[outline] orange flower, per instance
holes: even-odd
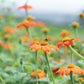
[[[53,45],[48,44],[47,39],[43,40],[43,41],[39,43],[35,43],[32,45],[30,47],[31,50],[35,49],[36,51],[41,50],[43,50],[44,53],[49,52],[50,52],[52,48],[56,50],[57,51],[58,51],[57,47]]]
[[[46,75],[45,72],[39,69],[37,71],[37,75],[40,79],[44,77]],[[35,74],[36,76],[36,70],[32,71],[34,72],[30,72],[32,73],[29,75],[33,77]]]
[[[54,72],[58,69],[55,67],[50,68],[52,69],[52,72]]]
[[[6,33],[13,34],[14,33],[14,29],[7,26],[6,26],[4,30],[5,30]]]
[[[0,45],[6,49],[8,49],[12,50],[13,48],[13,47],[12,43],[3,43]]]
[[[79,17],[80,16],[82,19],[84,17],[84,13],[80,13]]]
[[[21,28],[19,27],[23,26],[27,28],[30,26],[36,26],[36,22],[34,21],[29,20],[28,22],[28,20],[24,20],[24,21],[19,23],[17,26],[17,28]]]
[[[22,6],[18,7],[18,9],[23,9],[21,8],[28,9],[32,9],[32,6],[25,4]]]
[[[42,37],[43,39],[47,38],[48,40],[53,41],[55,40],[55,37],[48,35],[47,36],[43,35]]]
[[[67,45],[72,45],[73,44],[73,40],[78,39],[78,37],[74,38],[72,38],[70,39],[69,37],[65,37],[63,40],[59,40],[57,44],[55,45],[59,47],[62,45],[64,47],[69,46]]]
[[[53,71],[56,75],[57,73],[56,72],[60,69],[55,67],[54,67],[50,68],[52,69],[52,73]]]
[[[70,32],[66,30],[62,30],[62,33],[61,31],[60,36],[64,37],[65,36],[69,36],[70,34]]]
[[[79,24],[80,23],[74,22],[72,23],[72,27],[76,28]]]
[[[35,20],[35,18],[30,15],[29,14],[26,18],[29,20]]]
[[[83,69],[79,67],[74,65],[73,63],[69,63],[68,66],[69,67],[63,67],[59,69],[56,73],[63,75],[64,75],[64,72],[66,76],[67,75],[71,72],[73,72],[73,73],[81,75],[82,72],[84,75],[84,70]]]
[[[57,63],[63,63],[63,61],[61,60],[56,60]]]
[[[2,16],[4,15],[0,14],[0,18],[4,17]]]
[[[42,29],[45,25],[43,22],[39,21],[37,21],[37,26],[41,27]]]
[[[28,37],[21,37],[20,40],[26,42],[30,41],[29,40]]]

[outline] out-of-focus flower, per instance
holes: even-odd
[[[6,26],[4,29],[6,33],[13,34],[14,33],[14,29],[10,27]]]
[[[56,50],[57,52],[58,50],[58,48],[54,45],[48,44],[48,40],[46,39],[44,40],[37,44],[38,43],[35,43],[32,45],[30,47],[31,50],[35,49],[36,51],[41,50],[43,50],[44,53],[49,52],[50,52],[52,48]]]
[[[35,20],[35,17],[33,17],[30,15],[29,14],[26,18],[29,20]]]
[[[37,26],[41,27],[42,29],[45,25],[43,22],[39,21],[37,21]]]
[[[39,79],[40,77],[40,79],[44,77],[45,76],[46,76],[45,72],[40,69],[37,69],[37,75]],[[32,71],[34,72],[31,72],[30,76],[32,76],[32,77],[36,75],[36,70]]]
[[[28,37],[21,37],[20,40],[26,42],[30,41],[29,40]]]
[[[19,27],[23,26],[27,28],[30,26],[36,26],[36,22],[34,21],[29,20],[28,22],[28,20],[24,20],[24,21],[19,23],[17,26],[17,28],[21,28]]]
[[[84,13],[80,13],[79,17],[80,15],[80,18],[83,18],[84,17]]]
[[[63,61],[61,60],[56,60],[57,63],[63,63]]]
[[[84,82],[84,78],[80,77],[76,80],[79,82]]]
[[[3,16],[2,13],[1,15],[0,13],[0,20]]]
[[[63,75],[64,75],[64,72],[66,76],[67,75],[71,72],[73,72],[73,73],[81,75],[82,72],[84,75],[84,70],[83,69],[79,67],[74,65],[73,63],[69,63],[68,66],[69,67],[63,67],[59,68],[59,69],[56,73]]]
[[[4,35],[3,37],[4,39],[8,39],[10,37],[8,35]]]
[[[70,32],[66,30],[62,30],[62,33],[61,31],[60,36],[65,37],[65,36],[69,36],[70,34]]]
[[[12,43],[2,43],[2,45],[0,45],[6,49],[12,50],[13,48],[13,47]]]
[[[71,38],[68,37],[66,37],[62,40],[59,40],[57,44],[55,45],[59,47],[62,45],[64,47],[69,46],[67,45],[71,45],[75,42],[72,41],[79,38],[78,37],[74,38],[69,39]]]
[[[25,4],[22,6],[18,7],[18,9],[32,9],[32,6],[28,5],[29,4]]]
[[[53,73],[57,75],[57,73],[56,73],[59,69],[60,68],[53,67],[51,68]]]
[[[77,28],[75,27],[79,26],[79,23],[75,22],[73,22],[72,25],[73,28]]]
[[[42,38],[45,39],[46,38],[50,41],[54,41],[55,39],[55,37],[48,35],[47,36],[43,35],[42,34]]]
[[[46,27],[42,29],[43,33],[46,33],[50,30]]]

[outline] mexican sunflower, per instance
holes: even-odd
[[[4,29],[6,33],[13,34],[14,33],[14,29],[7,26],[4,28]]]
[[[73,63],[69,63],[68,66],[69,67],[65,67],[59,68],[59,69],[56,73],[63,75],[65,74],[66,76],[71,72],[75,74],[77,74],[81,75],[82,72],[84,75],[84,70],[83,69],[79,67],[74,65]]]
[[[55,41],[55,37],[48,35],[47,36],[43,35],[42,34],[42,38],[45,39],[46,38],[50,41]]]
[[[32,6],[28,5],[29,4],[25,4],[22,6],[18,7],[18,9],[24,9],[22,8],[27,9],[32,9]]]
[[[31,20],[27,21],[29,20],[25,20],[21,22],[17,25],[17,28],[19,28],[23,26],[27,28],[30,26],[36,26],[36,22]]]
[[[79,17],[80,16],[82,19],[84,17],[84,13],[80,13]]]
[[[4,17],[2,16],[4,15],[0,14],[0,18]]]
[[[56,50],[57,52],[58,50],[58,48],[54,45],[48,44],[48,40],[46,39],[38,43],[35,43],[32,45],[30,47],[31,50],[35,49],[36,51],[41,50],[43,50],[44,53],[49,52],[50,52],[52,48]]]
[[[55,45],[59,47],[62,45],[64,47],[69,46],[67,45],[71,45],[75,42],[72,41],[79,38],[78,37],[74,38],[69,39],[71,38],[68,37],[66,37],[62,40],[59,40],[57,44]]]
[[[29,14],[26,18],[29,20],[35,20],[35,17],[33,17],[30,15]]]
[[[70,34],[70,32],[66,30],[62,30],[62,33],[61,31],[60,36],[64,37],[65,36],[69,36]]]
[[[73,28],[75,28],[80,25],[79,24],[78,22],[73,22],[72,25]]]
[[[42,29],[45,25],[43,22],[39,21],[37,21],[37,26],[41,27]]]
[[[5,43],[1,42],[1,47],[3,47],[3,48],[12,50],[13,48],[13,47],[12,43]]]
[[[37,75],[39,79],[40,77],[40,79],[44,77],[46,75],[45,72],[39,69],[37,69]],[[29,74],[31,75],[29,76],[33,76],[32,77],[36,75],[36,70],[35,70]]]
[[[21,37],[20,40],[26,42],[30,41],[29,40],[28,37]]]

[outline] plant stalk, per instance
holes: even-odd
[[[82,59],[84,60],[84,56],[80,55],[77,51],[72,48],[70,44],[68,47],[70,50],[72,52],[77,56]]]
[[[73,79],[73,75],[72,71],[70,72],[71,84],[74,84]]]
[[[38,80],[37,71],[37,66],[38,68],[37,64],[38,60],[37,54],[37,50],[36,52],[35,60],[36,62],[36,78],[37,84],[38,84]]]
[[[48,65],[48,67],[50,71],[51,76],[53,83],[54,84],[55,84],[55,81],[54,80],[52,71],[50,67],[47,55],[47,53],[45,53],[45,57]]]

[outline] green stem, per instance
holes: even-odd
[[[47,55],[47,53],[45,53],[45,57],[48,65],[48,67],[50,71],[51,76],[53,83],[54,84],[55,84],[55,81],[54,80],[52,71],[50,67]]]
[[[2,84],[6,84],[5,83],[2,77],[0,75],[0,79],[2,83]]]
[[[74,84],[73,79],[73,75],[72,71],[70,72],[71,84]]]
[[[71,51],[72,52],[77,56],[82,59],[84,60],[84,56],[80,55],[77,51],[72,48],[70,44],[68,47]]]
[[[73,28],[75,37],[77,37],[77,28]]]
[[[37,64],[38,60],[37,56],[37,52],[36,50],[36,55],[35,59],[36,63],[36,78],[37,84],[38,84],[38,80],[37,71]]]
[[[71,51],[71,64],[73,61],[73,53]]]
[[[29,10],[25,9],[26,18],[28,15],[28,11]]]

